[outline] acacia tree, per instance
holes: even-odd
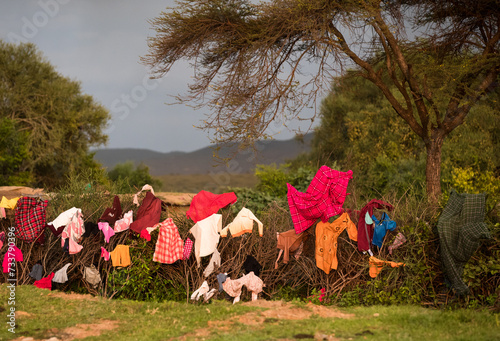
[[[178,100],[209,108],[211,113],[200,127],[214,132],[214,142],[240,142],[244,146],[266,137],[270,123],[279,119],[284,121],[300,117],[300,110],[313,103],[335,77],[350,69],[358,76],[373,82],[382,92],[396,112],[423,141],[426,149],[426,180],[428,197],[434,203],[440,195],[441,155],[443,140],[462,123],[472,107],[494,87],[498,85],[500,25],[500,5],[496,0],[453,0],[447,1],[417,0],[273,0],[256,4],[246,0],[183,0],[150,22],[157,34],[149,40],[149,53],[142,58],[156,77],[163,77],[178,60],[192,60],[194,75],[187,94],[177,96]]]

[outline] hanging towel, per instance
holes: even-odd
[[[215,249],[210,260],[208,265],[204,271],[204,277],[206,278],[214,271],[215,267],[219,267],[221,263],[221,259],[220,254],[217,249]]]

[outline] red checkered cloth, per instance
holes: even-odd
[[[183,260],[187,260],[192,252],[193,242],[190,238],[187,238],[184,244],[183,255]]]
[[[26,197],[22,197],[18,200],[15,212],[15,220],[16,228],[15,233],[16,237],[30,243],[36,240],[43,232],[46,226],[46,208],[48,204],[48,200],[43,200],[39,198]],[[43,238],[43,234],[42,236],[39,238]]]
[[[183,258],[183,242],[179,234],[177,226],[173,222],[172,218],[168,218],[160,223],[159,229],[159,233],[156,245],[155,252],[153,256],[153,261],[169,264],[173,263],[178,260]]]
[[[339,214],[343,211],[342,207],[347,195],[347,188],[349,180],[352,179],[352,170],[345,172],[334,170],[326,166],[321,166],[312,180],[305,193],[299,192],[291,185],[287,184],[288,188],[287,197],[294,228],[297,234],[306,230],[315,223],[319,217],[324,223],[331,217]]]

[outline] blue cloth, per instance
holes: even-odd
[[[382,248],[382,243],[387,231],[388,230],[393,231],[396,227],[396,222],[390,219],[388,215],[384,211],[382,215],[380,222],[375,215],[372,215],[372,219],[375,224],[373,237],[372,244]]]

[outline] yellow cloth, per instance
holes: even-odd
[[[394,267],[405,266],[405,264],[404,263],[400,263],[389,261],[384,261],[379,259],[372,256],[369,259],[369,266],[370,264],[369,271],[370,277],[375,278],[381,271],[385,264],[389,265],[394,268]]]
[[[4,196],[3,196],[0,202],[0,207],[2,207],[10,209],[14,209],[17,203],[17,202],[20,198],[21,197],[17,197],[10,199],[8,199]]]
[[[127,245],[117,245],[115,249],[111,252],[110,251],[110,256],[112,260],[112,265],[115,267],[125,267],[130,265],[131,263],[129,250],[129,246]]]

